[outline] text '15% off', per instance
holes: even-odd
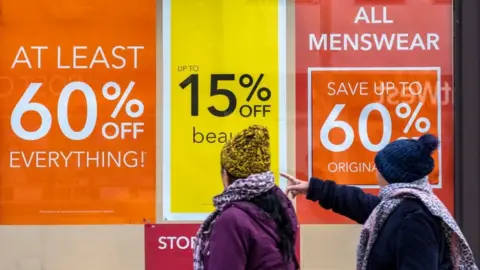
[[[238,109],[238,113],[243,117],[266,117],[271,111],[271,104],[252,104],[254,96],[262,103],[269,101],[272,95],[271,91],[269,88],[261,86],[262,80],[264,78],[264,74],[260,74],[256,79],[250,74],[241,74],[238,79],[238,84],[243,88],[249,90],[249,94],[245,100],[245,104],[241,105]],[[210,74],[210,97],[225,97],[228,101],[227,109],[219,109],[214,106],[210,106],[206,109],[214,116],[219,117],[226,117],[237,111],[238,101],[235,92],[229,89],[219,86],[220,82],[236,81],[236,74]],[[191,74],[178,85],[183,89],[190,89],[191,95],[191,116],[199,116],[199,74]]]

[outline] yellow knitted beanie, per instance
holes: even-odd
[[[270,151],[269,133],[266,127],[257,125],[253,125],[240,132],[225,144],[221,152],[221,165],[228,173],[237,178],[244,179],[251,175],[269,171],[271,162]]]

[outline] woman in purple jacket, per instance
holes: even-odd
[[[267,128],[260,126],[251,126],[238,134],[225,144],[221,152],[221,172],[224,191],[213,198],[215,210],[205,221],[201,226],[196,239],[194,250],[194,270],[294,270],[299,269],[295,253],[296,232],[298,227],[295,213],[291,202],[275,184],[273,174],[270,170],[270,155],[269,134]]]

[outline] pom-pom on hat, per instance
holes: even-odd
[[[398,140],[390,143],[388,145],[378,152],[375,158],[375,164],[378,171],[385,179],[388,183],[410,183],[423,178],[432,172],[434,168],[434,160],[431,155],[437,148],[439,143],[436,137],[430,134],[425,134],[417,140],[409,139]]]
[[[226,142],[221,152],[221,165],[228,173],[234,177],[241,179],[247,178],[248,176],[269,171],[271,162],[270,151],[269,133],[266,127],[257,125],[253,125],[241,131],[230,140]]]

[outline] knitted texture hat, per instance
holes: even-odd
[[[378,171],[388,183],[410,183],[414,181],[419,180],[431,173],[434,167],[434,160],[431,155],[437,148],[439,143],[436,137],[429,134],[421,136],[418,140],[410,139],[405,139],[392,142],[378,152],[375,158],[375,164]]]
[[[234,177],[241,179],[243,179],[253,174],[263,173],[269,171],[271,162],[270,151],[269,133],[266,127],[257,125],[253,125],[240,132],[225,144],[221,152],[221,165],[226,171]]]

